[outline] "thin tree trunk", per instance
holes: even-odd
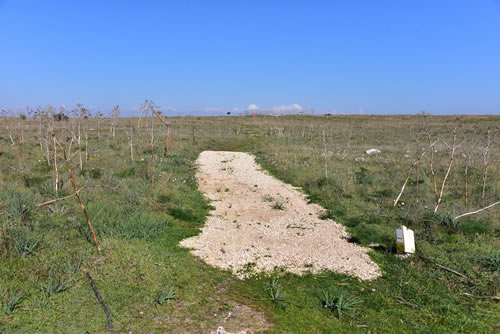
[[[464,174],[465,180],[465,192],[464,196],[465,202],[465,207],[468,208],[468,161],[467,164],[465,166],[465,170]]]
[[[441,188],[437,202],[434,212],[436,213],[442,201],[442,197],[444,192],[446,182],[448,178],[450,172],[453,165],[454,160],[454,156],[456,148],[456,129],[457,131],[456,127],[453,131],[453,141],[451,149],[451,153],[450,160],[447,171],[444,178],[442,183]]]
[[[15,145],[15,141],[14,141],[12,136],[12,132],[10,128],[11,127],[8,127],[10,142],[11,140],[11,145]]]
[[[54,184],[56,196],[58,194],[59,188],[59,176],[57,162],[57,156],[56,137],[54,132],[53,134],[53,142],[54,158],[54,162],[55,180],[55,184]]]
[[[437,201],[437,184],[436,173],[433,164],[434,159],[436,151],[435,147],[433,145],[431,148],[431,154],[429,162],[431,172],[432,176],[433,186],[434,195]],[[430,134],[427,131],[427,136],[430,144],[432,141]]]
[[[46,141],[46,155],[47,163],[50,167],[51,164],[50,155],[50,148],[49,141],[48,139],[44,140]]]
[[[485,198],[485,190],[486,186],[487,174],[489,155],[489,151],[491,138],[491,133],[489,129],[488,132],[488,140],[486,149],[483,158],[483,164],[482,183],[482,193],[481,198]]]
[[[77,141],[79,152],[79,156],[80,170],[83,170],[82,150],[81,147],[81,124],[79,120],[78,125],[78,134]]]
[[[411,172],[414,167],[423,157],[427,151],[428,150],[424,150],[420,156],[419,158],[414,161],[413,161],[408,170],[407,175],[400,192],[394,202],[393,206],[395,207],[398,203],[403,193],[406,186],[411,175]],[[438,142],[436,141],[430,145],[431,150],[432,148],[432,146]]]
[[[154,127],[153,123],[154,121],[154,117],[155,116],[151,115],[151,143],[150,141],[151,149],[151,165],[152,163],[151,169],[152,167],[152,173],[151,178],[152,176],[151,183],[152,181],[152,186],[153,188],[155,184],[154,175],[155,171],[154,160]]]
[[[415,167],[416,169],[416,189],[418,192],[419,186],[419,167],[418,169],[419,164],[417,163]]]
[[[21,143],[25,142],[24,141],[24,123],[21,119],[19,122],[19,123],[21,138]]]
[[[172,129],[170,124],[168,124],[167,131],[167,153],[170,153],[172,148]]]
[[[325,179],[328,179],[328,174],[327,157],[327,146],[325,136],[325,132],[323,129],[322,138],[323,136],[324,152],[324,163]]]
[[[99,146],[100,144],[100,119],[98,119],[97,122],[97,126],[98,140]]]
[[[131,121],[130,126],[130,147],[131,161],[134,161],[133,148],[133,126]]]
[[[39,141],[41,154],[43,154],[43,150],[42,135],[42,122],[41,117],[39,114],[40,119],[39,117]]]
[[[88,125],[85,129],[85,162],[89,161],[88,160]]]
[[[83,202],[81,198],[78,193],[79,191],[76,186],[73,176],[71,168],[67,159],[66,153],[64,147],[65,146],[60,145],[66,165],[67,168],[70,176],[70,178],[75,194],[79,201],[81,206],[84,213],[84,215],[93,235],[93,240],[94,238],[95,245],[99,253],[101,251],[100,248],[99,243],[98,243],[95,231],[91,223],[86,210]]]

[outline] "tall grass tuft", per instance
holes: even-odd
[[[22,302],[26,299],[27,295],[21,288],[17,290],[7,290],[0,294],[1,310],[7,315],[11,313],[22,304]]]

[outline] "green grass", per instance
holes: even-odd
[[[432,177],[425,162],[420,166],[418,183],[413,175],[398,206],[391,205],[406,176],[407,169],[415,153],[416,141],[407,133],[416,132],[417,118],[404,116],[258,117],[224,118],[172,118],[174,133],[174,149],[165,156],[160,122],[155,125],[158,138],[155,148],[155,188],[151,187],[150,145],[146,129],[136,129],[134,162],[130,161],[130,149],[123,133],[138,119],[120,119],[115,140],[109,137],[106,120],[101,121],[101,145],[97,140],[97,133],[91,131],[88,145],[90,157],[80,172],[77,153],[71,162],[78,187],[86,186],[81,194],[102,249],[101,254],[97,252],[79,203],[75,197],[41,208],[36,203],[72,194],[72,188],[62,160],[58,161],[63,187],[56,196],[53,185],[53,167],[46,164],[36,139],[38,128],[35,123],[24,132],[30,140],[22,145],[2,146],[0,154],[0,293],[1,299],[0,330],[7,333],[102,332],[106,331],[106,318],[84,274],[84,269],[90,273],[111,313],[116,332],[199,332],[219,326],[236,301],[265,313],[274,333],[431,333],[489,333],[500,320],[500,310],[496,302],[468,297],[464,293],[480,296],[498,295],[500,217],[498,207],[456,222],[453,216],[479,208],[498,200],[499,182],[498,146],[492,145],[486,196],[481,198],[481,155],[477,154],[469,171],[469,204],[466,208],[463,199],[463,161],[459,154],[449,179],[442,205],[437,214],[432,213],[435,201],[432,191]],[[302,187],[309,200],[326,208],[322,218],[334,220],[344,225],[352,235],[351,241],[365,245],[376,244],[369,254],[384,273],[376,281],[364,281],[331,272],[298,276],[276,268],[274,273],[253,275],[244,282],[227,272],[210,267],[178,245],[181,240],[197,234],[210,210],[210,204],[197,189],[194,160],[202,150],[227,150],[252,152],[266,170],[286,182]],[[405,259],[395,257],[394,229],[402,223],[415,230],[418,255]],[[486,128],[500,124],[500,117],[464,117],[463,137],[475,125],[479,140],[483,141]],[[437,117],[432,120],[432,133],[447,140],[449,118]],[[435,163],[439,183],[447,167],[446,147],[440,147]],[[420,255],[462,273],[467,279],[453,274],[423,260]],[[327,134],[328,176],[324,170],[323,130]],[[243,313],[238,319],[243,329],[256,323]],[[383,153],[368,157],[363,150],[378,147]],[[56,132],[63,138],[65,122],[55,122]],[[269,128],[284,127],[283,136],[276,136]],[[273,208],[280,200],[264,198]],[[276,210],[287,208],[281,201]]]

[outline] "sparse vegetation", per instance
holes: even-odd
[[[110,310],[115,328],[125,332],[164,332],[180,330],[195,332],[217,326],[233,300],[263,311],[273,324],[272,333],[351,332],[369,330],[373,333],[430,332],[491,332],[500,319],[496,300],[470,297],[498,296],[500,205],[456,220],[457,215],[480,209],[499,201],[500,175],[498,140],[499,116],[463,116],[458,130],[451,169],[450,161],[455,118],[427,115],[426,131],[418,130],[415,116],[321,116],[169,118],[170,129],[164,126],[158,116],[145,118],[74,118],[83,107],[71,113],[51,107],[39,108],[22,121],[24,133],[12,131],[14,118],[0,119],[0,289],[1,299],[0,332],[14,332],[33,327],[40,332],[104,332],[106,319],[82,271],[90,272]],[[276,268],[275,274],[256,274],[251,261],[246,268],[252,274],[245,282],[224,271],[211,267],[178,246],[180,240],[198,234],[211,206],[197,189],[194,161],[202,150],[223,150],[246,151],[255,154],[259,163],[274,176],[303,189],[309,200],[325,207],[324,217],[345,225],[353,241],[373,248],[371,255],[384,274],[375,281],[362,281],[332,272],[297,276]],[[76,196],[39,207],[40,203],[74,194],[60,149],[55,156],[52,134],[66,150],[78,189],[100,243],[102,252],[98,252]],[[394,229],[403,224],[414,230],[418,255],[405,259],[394,256]],[[423,147],[440,139],[415,166],[397,205],[393,203],[408,175],[408,167],[423,151]],[[279,198],[257,198],[276,210],[290,209]],[[375,146],[381,153],[369,157],[364,151]],[[474,151],[462,141],[474,136]],[[452,269],[468,278],[444,270],[433,263]],[[279,275],[265,291],[262,284]],[[438,211],[433,213],[443,187]],[[222,183],[218,188],[222,195],[227,189]],[[418,142],[410,132],[423,136]],[[175,282],[175,286],[165,287],[165,282]],[[57,183],[54,164],[58,166]]]
[[[285,202],[281,200],[277,200],[273,203],[272,208],[275,210],[285,210]]]

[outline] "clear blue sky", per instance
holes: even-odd
[[[500,114],[500,0],[330,1],[59,1],[0,0],[0,108],[14,108],[50,104],[72,106],[78,102],[106,112],[117,103],[128,113],[148,98],[170,113],[217,113],[235,109],[244,110],[253,104],[262,109],[291,110],[299,108],[313,108],[319,113],[335,111],[339,113],[415,113],[423,109],[434,114],[451,113]]]

